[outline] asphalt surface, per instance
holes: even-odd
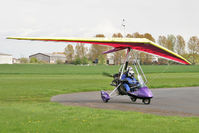
[[[132,102],[128,96],[117,96],[111,99],[108,103],[104,103],[102,102],[100,92],[82,92],[78,93],[66,94],[54,96],[51,99],[52,102],[58,102],[64,105],[80,106],[84,106],[94,108],[110,109],[114,110],[131,111],[135,111],[139,112],[156,114],[161,115],[168,115],[189,116],[199,116],[199,87],[185,87],[181,88],[172,88],[152,89],[153,96],[155,97],[151,100],[151,104],[147,105],[143,104],[141,100],[139,99],[134,103]]]

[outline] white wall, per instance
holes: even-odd
[[[0,55],[0,64],[12,64],[12,56],[4,55]]]

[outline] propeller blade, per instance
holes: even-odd
[[[109,77],[113,77],[113,75],[109,74],[111,73],[103,72],[102,75]]]

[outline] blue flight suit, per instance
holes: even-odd
[[[129,84],[132,85],[134,85],[139,86],[139,82],[135,79],[137,78],[126,76],[128,75],[124,73],[121,78],[121,80],[125,80],[129,82],[128,83],[124,83],[123,85],[125,88],[128,93],[130,90]]]

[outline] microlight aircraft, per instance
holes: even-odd
[[[63,37],[59,38],[58,37],[54,38],[44,38],[36,37],[32,38],[26,37],[8,37],[7,39],[27,40],[38,41],[44,41],[65,42],[69,42],[86,43],[96,45],[105,45],[115,47],[111,50],[103,52],[103,54],[106,54],[122,50],[127,50],[126,55],[125,62],[121,67],[121,68],[118,73],[113,76],[114,80],[112,81],[112,85],[116,87],[114,89],[112,92],[108,93],[104,91],[101,91],[101,97],[104,102],[107,102],[112,98],[117,95],[128,95],[133,102],[135,102],[137,98],[138,99],[142,99],[143,104],[150,104],[151,99],[153,96],[152,92],[149,89],[146,85],[147,81],[147,80],[137,58],[134,64],[137,74],[137,78],[141,86],[131,94],[127,94],[122,86],[123,82],[121,78],[123,74],[127,69],[130,55],[130,51],[134,53],[134,50],[140,51],[149,54],[161,57],[162,58],[183,64],[190,65],[191,63],[181,56],[176,53],[173,52],[147,39],[143,38],[67,38]]]

